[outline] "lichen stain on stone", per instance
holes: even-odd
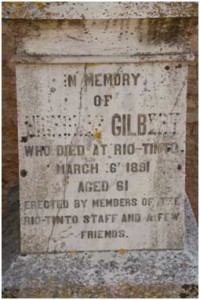
[[[147,36],[148,38],[148,42],[150,42],[156,44],[161,44],[162,42],[170,44],[179,43],[180,43],[184,42],[187,31],[189,20],[185,19],[175,18],[169,18],[165,19],[148,19],[147,22],[147,28],[148,32]]]
[[[47,2],[26,2],[9,2],[3,3],[2,9],[2,13],[3,17],[8,18],[20,18],[29,18],[31,19],[48,17],[52,18],[57,18],[66,16],[74,10],[74,6],[70,6],[67,2],[65,6],[62,2],[56,2],[51,4]],[[198,10],[198,3],[190,3],[182,4],[170,2],[164,5],[159,3],[153,5],[152,9],[146,14],[150,17],[154,17],[157,16],[163,18],[169,15],[173,17],[182,16],[197,16]],[[136,17],[141,15],[141,12],[134,9],[135,4],[131,3],[125,3],[121,8],[121,13],[120,11],[117,18],[124,17],[133,8]],[[78,14],[78,18],[85,19],[85,13],[87,18],[87,8],[81,7],[82,3],[78,3],[78,13],[81,8],[82,14]],[[106,8],[102,13],[104,17],[109,17],[110,13]],[[56,12],[56,6],[63,6],[63,12]],[[145,9],[148,5],[143,5]],[[19,11],[22,7],[23,11]],[[74,15],[77,13],[74,11]],[[75,5],[75,3],[72,4]]]
[[[29,288],[23,288],[3,289],[3,298],[54,298],[180,298],[180,285],[172,285],[174,284],[164,286],[160,284],[158,285],[140,285],[136,286],[128,284],[121,284],[110,286],[101,286],[97,285],[93,286],[86,286],[66,283],[65,286],[59,286],[58,285],[56,289],[52,280],[48,280],[45,285],[43,289],[36,287],[31,289]],[[185,298],[196,298],[191,292],[188,296],[188,293]]]
[[[52,289],[53,284],[52,280],[49,280],[47,286],[46,283],[44,289],[36,287],[32,289],[25,288],[21,289],[17,288],[9,289],[3,289],[3,298],[66,298],[180,298],[180,287],[175,285],[170,285],[165,286],[161,285],[147,286],[133,286],[126,284],[122,285],[106,286],[104,287],[96,285],[92,287],[91,286],[87,287],[82,285],[70,285],[66,283],[66,286],[59,287]],[[190,297],[185,298],[192,298],[193,294],[190,294]]]
[[[180,298],[193,298],[191,297],[197,298],[198,296],[198,285],[192,284],[184,284],[183,286],[182,284],[182,289],[179,295],[180,295]]]
[[[88,62],[87,67],[91,67],[89,68],[93,67],[96,68],[94,67],[98,67],[102,64],[98,63],[89,63]],[[88,73],[91,74],[93,73]],[[106,64],[107,64],[107,63],[106,62]]]
[[[63,181],[63,185],[66,187],[69,183],[69,178],[64,178]]]
[[[34,4],[40,9],[43,9],[49,6],[48,5],[48,4],[44,2],[38,2]]]
[[[77,251],[76,250],[72,250],[67,252],[72,255],[76,255],[77,253]]]
[[[94,139],[98,140],[102,138],[102,132],[99,131],[95,131],[93,134]]]
[[[78,27],[82,26],[81,27],[85,26],[86,22],[85,20],[76,19],[72,19],[70,20],[66,20],[68,21],[68,25],[71,26],[80,26]]]
[[[48,4],[44,2],[31,3],[21,2],[16,3],[12,2],[14,3],[7,3],[7,5],[4,5],[3,10],[3,17],[8,17],[9,14],[9,18],[17,19],[20,18],[26,18],[35,19],[40,18],[41,14],[43,14],[49,16],[54,14],[46,11],[46,8],[48,8]]]
[[[122,255],[123,255],[128,252],[128,250],[123,248],[119,249],[118,252]]]

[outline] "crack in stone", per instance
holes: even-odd
[[[55,226],[56,223],[54,223],[52,227],[52,229],[47,242],[47,247],[46,254],[48,254],[49,248],[49,244],[53,234]],[[57,218],[61,209],[60,207],[57,212],[56,216]]]
[[[79,115],[78,120],[77,133],[78,135],[78,132],[80,125],[81,112],[82,106],[83,90],[85,90],[86,92],[87,87],[85,83],[86,73],[87,69],[87,65],[85,63],[84,66],[84,72],[83,77],[81,82],[81,86],[79,96],[80,101],[79,104]],[[83,208],[82,211],[82,215],[81,213],[80,218],[83,216],[84,210]]]
[[[177,104],[180,99],[180,96],[186,84],[186,82],[184,81],[181,87],[178,92],[177,97],[176,95],[176,100],[172,109],[171,112],[173,112]]]
[[[85,40],[81,39],[68,35],[67,33],[66,38],[67,36],[70,40],[71,39],[78,41],[85,42],[83,41]]]
[[[80,101],[79,102],[79,110],[78,125],[76,129],[76,132],[77,134],[80,128],[80,122],[82,106],[83,90],[85,87],[85,82],[86,68],[87,68],[85,63],[84,68],[84,72],[83,77],[81,81],[81,86],[79,96]],[[47,243],[47,247],[46,254],[48,254],[50,241],[53,235],[56,223],[54,225],[53,223],[52,229],[49,236]],[[67,188],[67,184],[65,185],[64,186],[63,199],[65,199],[65,196]],[[66,174],[65,176],[64,174],[64,180],[65,182],[69,179]],[[70,145],[72,145],[75,137],[74,135],[71,140]],[[67,155],[66,158],[66,165],[69,159],[69,155]],[[56,217],[58,216],[61,209],[60,207],[57,212]],[[68,231],[68,230],[69,229],[65,230]]]

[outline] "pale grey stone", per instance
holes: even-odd
[[[49,281],[52,288],[74,285],[81,285],[90,287],[95,286],[115,286],[122,282],[131,285],[165,285],[169,284],[178,285],[192,285],[197,284],[197,277],[198,273],[197,268],[197,226],[188,198],[185,202],[186,224],[186,236],[184,250],[146,251],[129,251],[122,255],[116,251],[105,251],[81,252],[74,254],[67,253],[65,254],[43,254],[20,256],[16,257],[3,277],[3,289],[9,290],[18,289],[41,289],[46,287]]]
[[[185,136],[187,63],[163,62],[145,63],[140,64],[78,64],[74,65],[60,64],[18,64],[16,69],[17,75],[19,149],[21,234],[21,251],[26,254],[41,253],[64,253],[68,251],[84,251],[164,249],[183,249],[184,231],[184,221],[183,204],[185,192]],[[68,104],[62,103],[66,95],[70,100]],[[56,206],[49,204],[46,208],[44,204],[54,202]],[[71,77],[75,78],[74,84],[71,83]],[[63,201],[68,203],[67,207],[63,205]],[[95,99],[100,99],[98,106]],[[79,208],[74,204],[79,201]],[[104,98],[110,99],[108,104]],[[99,203],[93,205],[94,200]],[[127,150],[130,145],[132,150]],[[82,151],[78,153],[80,146]]]

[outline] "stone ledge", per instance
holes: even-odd
[[[58,286],[56,288],[52,289],[50,281],[43,289],[26,289],[22,291],[18,289],[12,290],[3,290],[3,298],[17,298],[21,297],[26,298],[87,298],[150,298],[197,298],[198,289],[197,285],[153,285],[151,286],[147,285],[143,285],[133,286],[121,283],[117,286],[104,287],[94,286],[96,287],[77,286],[67,285],[62,287]]]
[[[194,17],[198,15],[198,3],[192,2],[178,2],[180,3],[170,2],[166,3],[162,2],[147,2],[149,3],[141,2],[98,2],[94,3],[90,2],[40,2],[20,2],[16,3],[12,2],[4,2],[2,5],[2,17],[8,19],[110,19],[153,18],[176,17]]]
[[[33,297],[37,298],[58,297],[95,297],[99,298],[108,297],[120,297],[135,298],[139,297],[148,298],[152,297],[157,298],[195,298],[197,295],[197,241],[198,239],[196,222],[188,199],[185,201],[186,221],[186,233],[185,246],[183,251],[178,250],[156,251],[127,251],[75,252],[60,254],[45,254],[20,256],[15,254],[12,258],[12,263],[3,276],[3,297],[7,298],[14,297]],[[17,241],[12,241],[13,245],[18,245]],[[15,194],[15,201],[17,201],[17,194]]]

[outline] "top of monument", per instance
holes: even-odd
[[[4,2],[2,5],[2,17],[6,19],[110,19],[153,18],[176,17],[195,17],[198,13],[198,2]]]

